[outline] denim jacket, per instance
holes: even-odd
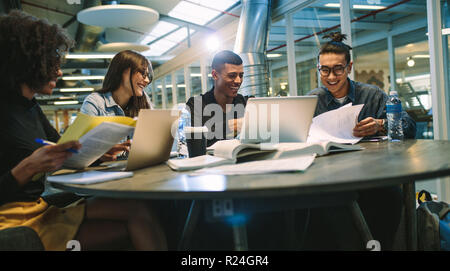
[[[358,117],[358,122],[368,117],[372,117],[376,119],[386,119],[386,102],[388,98],[385,92],[378,87],[373,85],[356,82],[348,79],[350,85],[348,94],[343,104],[338,103],[329,90],[324,87],[317,88],[309,92],[308,95],[316,95],[319,97],[314,116],[316,116],[325,112],[336,109],[346,104],[351,103],[354,105],[361,104],[365,104]],[[405,138],[415,138],[416,130],[416,125],[414,120],[403,110],[402,115],[402,125]]]
[[[94,92],[86,97],[81,107],[80,111],[85,114],[97,116],[125,116],[124,110],[116,103],[113,97],[111,92],[103,93],[98,92]],[[151,109],[153,109],[153,106],[148,95],[144,92],[145,97],[146,97]]]

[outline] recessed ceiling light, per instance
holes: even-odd
[[[59,91],[62,92],[83,92],[94,91],[94,88],[89,87],[87,88],[60,88]]]
[[[353,9],[360,9],[377,10],[386,8],[385,6],[381,6],[369,5],[353,5]]]
[[[339,8],[340,6],[340,4],[338,3],[328,3],[324,5],[326,6],[324,7]]]
[[[277,58],[282,56],[282,54],[276,53],[274,54],[267,54],[267,57],[270,58]]]
[[[68,54],[64,57],[67,59],[111,59],[116,55],[114,54],[89,54],[87,53],[83,54],[79,53],[81,54]]]
[[[88,76],[64,76],[60,79],[67,81],[87,80],[103,80],[104,78],[104,76],[94,76],[96,75],[90,76],[90,75]]]
[[[55,105],[66,105],[73,104],[77,104],[80,102],[76,101],[56,101],[52,103]]]
[[[384,6],[366,5],[356,5],[356,4],[351,7],[354,9],[358,9],[373,10],[377,10],[387,8]],[[325,7],[335,8],[339,8],[340,6],[340,4],[338,3],[329,3],[325,4]]]
[[[146,51],[150,49],[150,47],[146,45],[127,42],[111,42],[113,43],[108,43],[100,45],[97,49],[98,52],[119,52],[125,50],[132,50],[140,52]]]

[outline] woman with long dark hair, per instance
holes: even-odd
[[[85,114],[97,116],[122,116],[137,117],[140,109],[144,109],[153,108],[151,101],[144,89],[153,80],[153,71],[151,63],[142,55],[134,51],[128,50],[119,52],[115,55],[110,64],[104,79],[102,89],[87,96],[84,101],[80,111]],[[100,161],[113,161],[122,155],[126,155],[126,151],[128,151],[131,144],[130,139],[115,145],[113,148],[100,158]]]
[[[125,50],[115,55],[111,62],[104,80],[102,89],[89,95],[84,101],[80,111],[86,114],[100,116],[106,116],[110,115],[117,116],[122,116],[137,117],[140,109],[145,109],[152,108],[150,100],[144,89],[153,80],[153,72],[151,64],[145,57],[135,51]]]

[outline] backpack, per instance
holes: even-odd
[[[418,199],[419,206],[417,209],[417,222],[418,244],[418,249],[428,251],[437,251],[441,250],[450,251],[450,208],[448,203],[432,201],[431,194],[427,191],[423,190],[419,192]],[[420,200],[424,194],[425,196],[425,201]]]

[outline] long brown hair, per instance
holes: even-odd
[[[153,71],[151,63],[142,55],[132,50],[124,50],[115,55],[110,64],[104,79],[102,89],[98,92],[104,93],[116,91],[119,88],[122,81],[122,73],[130,67],[130,75],[129,79],[132,91],[133,94],[124,110],[126,116],[134,117],[137,116],[140,109],[146,109],[150,107],[145,96],[145,94],[140,97],[136,95],[132,81],[132,76],[137,72],[149,70],[148,76],[151,83],[153,76]]]

